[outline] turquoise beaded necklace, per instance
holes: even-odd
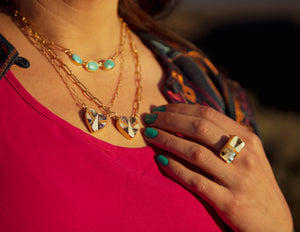
[[[72,53],[73,52],[69,49],[68,49],[64,51],[70,58],[73,63],[79,66],[80,65],[82,65],[87,71],[94,72],[100,69],[108,71],[112,70],[115,66],[115,60],[118,55],[119,55],[119,51],[117,52],[112,56],[107,59],[102,59],[98,61],[90,60],[86,61],[82,59],[79,55]]]
[[[83,66],[86,70],[90,72],[94,72],[98,70],[104,70],[109,71],[115,68],[116,65],[115,60],[121,53],[122,44],[124,44],[126,39],[125,32],[125,24],[123,24],[123,19],[120,18],[121,24],[121,37],[120,42],[117,49],[114,54],[106,59],[100,59],[97,61],[90,59],[92,60],[86,60],[82,59],[78,54],[73,53],[71,49],[65,48],[61,46],[56,44],[56,46],[61,48],[62,50],[63,48],[64,53],[69,56],[69,57],[74,64],[78,66]]]
[[[10,5],[10,10],[13,18],[17,20],[17,24],[22,27],[22,31],[27,35],[34,46],[46,57],[56,70],[70,92],[76,103],[84,112],[84,120],[87,127],[91,133],[100,130],[106,126],[108,122],[107,117],[109,117],[115,121],[117,130],[127,139],[133,139],[139,130],[139,112],[142,96],[142,88],[141,81],[142,75],[138,49],[132,37],[131,32],[126,23],[121,20],[122,24],[122,29],[119,49],[120,56],[121,58],[119,80],[110,103],[106,105],[87,88],[77,77],[72,71],[61,59],[54,50],[63,49],[63,47],[49,40],[31,28],[30,24],[20,11],[16,10],[14,6]],[[133,103],[131,116],[118,115],[116,112],[112,111],[112,107],[119,93],[121,80],[122,80],[124,59],[124,44],[127,36],[135,66],[135,81],[136,89]],[[83,96],[85,96],[89,101],[94,103],[103,112],[99,114],[96,110],[89,108],[79,96],[76,91],[72,86],[72,83],[81,90]]]

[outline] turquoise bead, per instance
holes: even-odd
[[[109,59],[107,61],[106,59],[103,63],[103,68],[106,70],[110,70],[114,68],[115,66],[115,62],[113,60]]]
[[[76,64],[80,64],[80,66],[83,62],[81,58],[77,55],[76,54],[72,54],[71,58]]]
[[[89,71],[97,71],[99,67],[97,62],[93,61],[89,61],[86,65],[86,69]]]

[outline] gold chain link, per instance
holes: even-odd
[[[119,79],[114,93],[112,98],[110,102],[107,106],[98,98],[92,93],[88,89],[77,77],[72,71],[61,59],[53,49],[50,49],[52,45],[62,48],[64,48],[42,36],[37,32],[33,30],[27,20],[20,11],[10,8],[10,10],[13,14],[16,19],[20,24],[29,37],[30,40],[34,45],[37,49],[41,51],[53,66],[58,73],[62,79],[64,83],[70,92],[76,104],[83,109],[86,110],[87,106],[84,102],[78,95],[76,91],[72,86],[71,83],[75,85],[80,89],[82,93],[88,100],[93,102],[109,116],[113,119],[117,119],[118,117],[117,113],[111,110],[112,107],[119,93],[120,88],[121,84],[121,76],[123,75],[124,69],[123,65],[121,65]],[[126,23],[122,21],[123,25],[126,29],[130,45],[131,50],[135,63],[135,80],[136,90],[135,97],[133,105],[132,114],[133,117],[139,118],[139,110],[141,102],[142,97],[142,93],[141,76],[142,78],[141,66],[139,58],[138,50],[135,43],[133,41],[130,29],[127,27]],[[122,59],[121,63],[124,63],[124,51],[120,51],[121,59]]]
[[[135,43],[133,41],[132,36],[130,32],[130,30],[128,30],[128,36],[130,43],[131,49],[133,53],[135,61],[135,68],[136,66],[135,74],[136,75],[135,82],[136,86],[135,101],[133,106],[132,115],[134,117],[139,117],[139,114],[138,114],[141,101],[142,97],[142,89],[141,80],[142,76],[141,69],[141,65],[139,59],[138,50]]]

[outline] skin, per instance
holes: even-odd
[[[157,118],[150,126],[158,131],[156,138],[146,138],[148,142],[168,151],[194,165],[207,175],[190,169],[185,166],[173,156],[166,156],[169,162],[166,166],[161,165],[162,169],[172,178],[200,196],[213,206],[219,215],[233,230],[246,232],[255,231],[293,231],[293,223],[289,208],[277,184],[266,156],[260,139],[245,127],[209,107],[180,104],[171,104],[166,106],[166,112],[156,112]],[[217,155],[231,135],[237,135],[245,142],[246,146],[231,164],[226,163]],[[173,133],[179,133],[185,137],[178,137]]]
[[[30,21],[35,30],[41,33],[46,37],[65,47],[70,48],[81,56],[91,60],[111,56],[118,46],[120,38],[120,23],[117,13],[118,0],[93,0],[89,1],[83,0],[50,0],[14,0],[17,6]],[[99,132],[90,134],[83,120],[79,116],[80,109],[75,103],[63,82],[47,59],[30,43],[28,39],[12,21],[10,17],[4,14],[0,14],[0,31],[17,49],[20,55],[27,58],[31,64],[31,68],[23,69],[15,65],[11,69],[13,73],[26,90],[40,103],[52,112],[69,123],[96,138],[114,145],[133,148],[147,146],[142,133],[138,133],[130,142],[121,135],[110,119],[107,126]],[[142,85],[148,88],[143,88],[142,101],[139,111],[140,115],[149,111],[150,106],[154,104],[166,104],[167,102],[160,90],[163,71],[153,54],[134,33],[132,33],[135,44],[138,49],[142,72]],[[98,71],[94,73],[87,72],[80,66],[75,66],[63,52],[57,52],[65,64],[70,67],[82,83],[103,102],[107,104],[110,100],[115,89],[119,73],[120,59],[116,58],[116,68],[111,71]],[[113,108],[119,115],[130,116],[136,91],[135,80],[135,67],[127,39],[124,51],[124,65],[125,69],[119,94]],[[78,91],[78,94],[90,108],[98,110],[97,106],[90,102]]]
[[[164,149],[192,163],[213,178],[209,179],[200,174],[185,167],[173,158],[168,156],[169,164],[162,168],[172,178],[196,193],[211,204],[227,224],[236,231],[292,231],[292,220],[290,212],[285,200],[277,184],[259,139],[252,133],[242,126],[223,115],[207,107],[177,104],[167,105],[167,112],[158,112],[158,118],[150,126],[158,129],[158,136],[152,139],[146,138],[148,142]],[[35,29],[50,39],[66,47],[75,49],[83,57],[106,57],[111,55],[119,42],[120,24],[117,13],[118,0],[90,0],[87,5],[86,0],[15,0],[14,2],[30,20]],[[0,14],[0,31],[18,50],[21,56],[28,58],[31,63],[31,69],[25,70],[13,65],[12,71],[23,86],[36,100],[55,114],[76,127],[88,133],[87,129],[78,116],[79,109],[52,67],[42,54],[36,49],[12,22],[8,15]],[[163,105],[167,103],[160,90],[160,84],[163,74],[163,70],[151,52],[135,34],[133,36],[139,51],[143,76],[142,85],[148,87],[143,89],[143,98],[140,113],[148,112],[151,105]],[[80,67],[73,67],[69,59],[60,54],[64,62],[79,76],[81,81],[93,92],[101,93],[101,99],[105,102],[109,102],[112,90],[115,86],[115,78],[118,74],[117,69],[109,72],[97,72],[97,78]],[[133,62],[127,62],[124,76],[132,77],[124,80],[120,94],[115,107],[121,115],[129,115],[128,102],[133,102],[135,89],[133,75],[134,69]],[[91,134],[92,136],[115,145],[127,147],[144,147],[146,143],[142,134],[137,134],[135,139],[129,142],[123,138],[110,122],[103,132]],[[245,142],[246,146],[232,164],[227,164],[216,155],[231,134],[239,135]],[[132,60],[128,45],[125,54],[125,60]],[[182,139],[173,135],[176,131],[186,136]],[[95,31],[95,24],[90,22],[97,22]],[[97,44],[93,41],[102,41]]]

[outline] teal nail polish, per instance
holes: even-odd
[[[169,162],[167,158],[166,157],[162,155],[158,155],[156,158],[157,162],[161,165],[163,166],[167,166]]]
[[[150,124],[156,121],[158,115],[156,114],[147,114],[144,119],[145,123]]]
[[[166,110],[166,106],[157,106],[159,107],[154,107],[152,110],[152,112],[165,112]]]
[[[145,129],[145,133],[144,133],[147,138],[154,138],[158,135],[158,131],[153,128],[152,128],[149,127]]]

